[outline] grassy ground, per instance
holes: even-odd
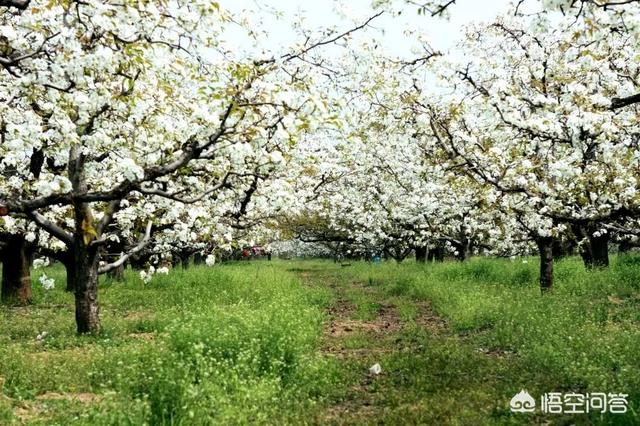
[[[97,337],[75,336],[71,296],[58,289],[46,292],[36,287],[35,304],[28,308],[3,308],[0,314],[0,424],[245,424],[318,423],[353,424],[640,424],[640,259],[621,256],[608,271],[585,272],[576,258],[560,262],[556,268],[556,291],[542,298],[536,286],[537,262],[475,259],[465,264],[449,263],[437,265],[352,263],[349,267],[323,261],[241,263],[174,271],[168,276],[157,276],[146,286],[131,272],[126,283],[104,283],[101,289],[103,334]],[[625,415],[566,415],[516,414],[509,412],[509,399],[523,388],[538,398],[543,392],[619,392],[629,394],[630,412]],[[383,374],[369,376],[368,367],[380,362]],[[63,271],[54,268],[46,274],[57,277],[62,288]]]

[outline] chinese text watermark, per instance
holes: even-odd
[[[580,414],[596,412],[601,413],[623,414],[627,412],[628,408],[628,394],[620,393],[605,393],[601,392],[585,393],[577,393],[571,392],[567,393],[553,392],[543,394],[540,398],[540,404],[539,409],[542,414]],[[536,411],[536,401],[526,390],[522,390],[510,400],[510,407],[512,412],[525,413],[531,413]]]

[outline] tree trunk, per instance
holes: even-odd
[[[23,235],[8,235],[6,248],[2,253],[2,277],[1,298],[3,303],[21,305],[25,305],[31,303],[32,295],[30,271],[31,261],[31,250]]]
[[[66,287],[65,291],[73,293],[75,292],[75,286],[76,282],[75,277],[75,271],[73,257],[73,253],[68,251],[62,258],[61,261],[65,267],[66,273]]]
[[[459,253],[456,255],[456,259],[459,261],[463,262],[469,258],[468,252],[466,251],[464,247],[460,246],[456,248],[456,251]]]
[[[578,240],[582,241],[580,253],[583,260],[584,264],[587,269],[600,268],[605,268],[609,266],[608,245],[610,237],[609,233],[604,233],[594,236],[594,232],[598,231],[597,226],[591,225],[586,227],[578,226],[573,226],[572,229]]]
[[[71,269],[75,296],[76,319],[77,331],[80,334],[88,333],[97,334],[100,330],[98,295],[98,281],[99,251],[90,245],[95,237],[86,231],[92,220],[92,215],[88,204],[79,203],[74,206],[76,229],[73,236]]]
[[[437,246],[429,249],[427,255],[427,260],[430,262],[434,261],[435,262],[443,262],[444,260],[444,255],[445,251],[444,246],[440,245],[437,245]]]
[[[609,238],[609,234],[607,233],[600,234],[599,236],[594,236],[593,233],[590,233],[589,238],[589,243],[591,248],[592,262],[591,268],[605,268],[609,266],[608,246]]]
[[[573,249],[574,248],[569,240],[565,237],[563,238],[554,238],[553,245],[553,253],[554,259],[558,260],[566,257],[572,255]]]
[[[415,253],[416,261],[419,263],[425,263],[427,259],[427,256],[428,250],[426,246],[417,246],[419,247],[415,247]]]
[[[97,236],[90,204],[85,202],[74,201],[73,207],[74,219],[74,229],[72,241],[70,245],[73,274],[72,272],[75,293],[76,322],[78,334],[89,333],[97,334],[100,330],[98,295],[98,279],[99,251],[96,247],[92,247],[92,242],[99,236]],[[85,173],[86,157],[79,146],[73,145],[69,152],[68,173],[72,186],[74,195],[85,194],[88,190]]]
[[[553,238],[549,237],[544,238],[538,238],[536,241],[539,251],[540,257],[540,289],[543,294],[552,290],[553,284]]]
[[[71,264],[66,268],[67,274],[67,280],[66,291],[72,293],[76,292],[75,291],[75,269],[73,268],[73,264]]]
[[[470,257],[471,253],[471,243],[467,238],[463,238],[460,243],[454,243],[454,246],[457,252],[456,258],[460,261],[465,261]]]
[[[587,233],[583,227],[579,225],[572,225],[572,230],[575,236],[577,241],[580,242],[580,247],[579,252],[582,259],[585,267],[589,269],[591,268],[593,263],[593,259],[591,251],[591,247],[587,237]]]
[[[590,244],[585,244],[581,247],[580,254],[580,255],[583,261],[585,268],[590,269],[593,267],[593,258],[591,253],[591,249],[589,245]]]
[[[388,258],[390,258],[394,259],[397,263],[401,263],[402,262],[404,258],[398,255],[398,254],[395,250],[389,249],[384,249],[385,253]]]
[[[90,333],[97,334],[100,330],[98,295],[98,271],[99,257],[96,250],[92,250],[84,245],[84,241],[76,241],[73,248],[74,254],[73,271],[75,294],[76,320],[78,334]]]
[[[398,248],[395,248],[391,249],[385,249],[387,256],[388,256],[394,259],[398,264],[402,263],[411,252],[412,251],[411,249],[403,250]]]

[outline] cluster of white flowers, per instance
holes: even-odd
[[[144,270],[140,271],[139,275],[141,280],[146,284],[148,284],[151,280],[156,271],[155,267],[151,265],[146,271]]]
[[[40,276],[39,281],[40,283],[45,290],[50,290],[54,288],[55,286],[55,281],[54,279],[49,277],[45,274],[44,273]]]
[[[119,161],[124,178],[130,181],[134,181],[142,178],[144,174],[144,170],[138,165],[136,163],[133,159],[129,158],[125,158]]]
[[[49,174],[43,174],[40,180],[34,184],[34,188],[40,195],[44,196],[48,196],[52,194],[65,193],[69,192],[71,189],[71,183],[66,177],[57,175],[53,176]]]
[[[158,268],[157,267],[156,274],[168,275],[170,271],[170,270],[167,266],[163,266]]]
[[[38,269],[49,266],[50,265],[50,261],[48,257],[41,257],[43,258],[38,258],[34,259],[33,264],[33,268],[37,270]]]

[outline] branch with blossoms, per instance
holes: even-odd
[[[456,0],[431,0],[427,1],[423,0],[404,0],[404,3],[417,8],[417,13],[420,15],[427,15],[431,17],[440,17],[445,16],[446,12],[456,3]],[[379,7],[386,6],[393,2],[393,0],[378,0],[374,1],[374,7]]]
[[[13,76],[17,78],[22,77],[12,69],[14,68],[19,68],[22,61],[26,61],[44,53],[46,45],[52,40],[57,37],[61,33],[57,32],[45,38],[41,45],[33,51],[28,53],[16,54],[7,57],[5,56],[0,56],[0,65],[8,72]],[[48,85],[52,88],[54,86]]]

